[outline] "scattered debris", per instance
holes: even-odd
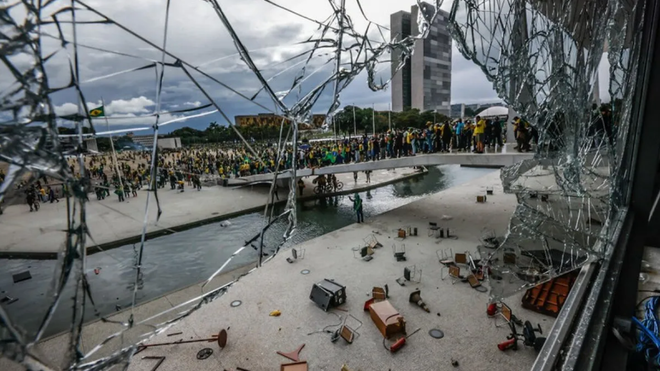
[[[208,358],[213,354],[213,350],[210,348],[204,348],[199,351],[198,352],[196,356],[198,360],[203,360]]]
[[[175,333],[167,334],[168,337],[173,336],[180,335],[183,333],[181,332],[177,332]]]
[[[416,268],[416,265],[411,265],[413,266],[404,267],[403,277],[407,281],[419,283],[421,282],[422,270],[421,268],[419,269]]]
[[[302,361],[298,362],[284,364],[281,364],[281,366],[280,370],[283,371],[308,371],[308,366],[307,361]]]
[[[491,187],[487,187],[486,189],[486,193],[487,195],[491,195],[492,197],[493,193],[493,188]]]
[[[14,298],[9,296],[6,296],[1,299],[0,298],[0,303],[4,304],[9,305],[19,300],[18,298]]]
[[[447,215],[443,215],[441,218],[441,220],[445,221],[450,220],[454,219],[453,218],[452,216]]]
[[[358,256],[356,256],[356,253],[359,253],[359,257],[361,258],[365,261],[369,261],[373,259],[372,255],[374,254],[374,249],[370,246],[365,246],[361,247],[356,247],[352,248],[354,258],[358,258]]]
[[[220,222],[219,225],[222,227],[227,227],[233,224],[231,222],[227,220],[227,221]]]
[[[406,343],[408,338],[409,338],[416,333],[422,329],[418,328],[415,330],[410,334],[406,336],[400,338],[395,342],[388,348],[386,345],[386,339],[383,339],[383,343],[384,347],[392,353],[394,353],[401,349]]]
[[[222,329],[218,334],[206,339],[186,340],[179,340],[172,342],[161,343],[151,344],[137,345],[137,349],[136,354],[148,348],[160,346],[166,346],[180,344],[188,343],[205,342],[216,342],[221,350],[226,346],[227,342],[227,333],[225,329]]]
[[[379,302],[370,304],[368,308],[370,316],[378,329],[385,338],[387,338],[398,333],[405,333],[405,326],[406,324],[404,318],[391,304],[388,300],[386,300]]]
[[[406,249],[405,244],[402,243],[398,249],[395,242],[392,246],[393,254],[397,262],[401,261],[405,261],[408,259],[405,257],[405,253]]]
[[[271,312],[270,312],[269,316],[277,317],[281,315],[281,311],[279,310],[275,310]]]
[[[95,275],[98,275],[100,272],[102,268],[100,267],[96,267],[94,270]]]
[[[158,360],[158,361],[151,370],[152,371],[153,371],[157,370],[164,361],[167,358],[164,356],[145,356],[141,358],[144,359],[153,359]]]
[[[299,356],[302,350],[305,346],[305,344],[303,344],[298,347],[298,349],[291,352],[286,353],[279,351],[276,352],[277,354],[289,359],[295,362],[299,362]]]
[[[286,259],[287,263],[292,263],[297,260],[301,260],[304,259],[306,249],[302,248],[293,248],[291,249],[292,253],[292,257]]]
[[[372,297],[375,301],[379,301],[386,300],[387,298],[387,293],[385,289],[380,287],[373,287],[372,292]]]
[[[430,313],[430,310],[422,299],[420,293],[422,292],[419,290],[417,290],[410,294],[409,298],[409,302],[417,305],[427,312],[428,313]]]
[[[436,222],[429,222],[429,226],[427,231],[427,235],[428,237],[432,237],[439,238],[440,236],[440,231],[441,229]]]
[[[239,371],[250,371],[250,370],[242,368],[243,367],[236,367],[236,370]]]
[[[527,290],[522,299],[522,306],[527,309],[550,316],[557,317],[574,283],[577,276],[577,270],[560,276]]]
[[[364,243],[365,241],[365,245],[371,247],[372,249],[376,249],[384,246],[376,239],[376,237],[372,234],[371,234],[364,238],[363,239]]]
[[[406,231],[403,229],[399,229],[397,233],[397,238],[404,239],[406,238]]]
[[[314,284],[309,298],[316,303],[320,308],[326,311],[332,307],[336,307],[345,303],[346,301],[346,287],[335,282],[329,279],[324,279],[324,280]]]
[[[487,196],[485,195],[479,195],[476,197],[477,203],[486,203],[487,201]]]
[[[344,319],[341,325],[333,334],[331,338],[331,342],[336,342],[340,337],[344,339],[348,344],[352,344],[353,342],[359,334],[357,331],[362,325],[363,323],[355,317],[349,314]],[[345,324],[347,320],[348,320],[349,316],[360,324],[354,329]]]
[[[459,362],[456,360],[455,359],[451,359],[451,363],[453,367],[457,367],[459,366]]]
[[[546,337],[537,337],[536,332],[543,333],[539,323],[535,329],[532,325],[530,321],[524,321],[522,338],[523,342],[523,345],[532,347],[538,352],[540,351],[546,341]],[[505,351],[509,349],[518,350],[518,340],[521,340],[521,335],[517,331],[515,321],[510,321],[509,326],[511,330],[511,334],[507,338],[508,340],[498,344],[498,350]]]
[[[32,277],[30,273],[30,271],[24,271],[13,275],[13,282],[16,283],[31,279]]]

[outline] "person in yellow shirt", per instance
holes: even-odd
[[[479,116],[476,116],[476,124],[474,130],[474,136],[476,140],[476,148],[475,153],[483,153],[484,149],[484,138],[486,125],[486,121]]]

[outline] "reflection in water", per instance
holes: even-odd
[[[144,288],[138,292],[137,303],[144,302],[197,283],[207,278],[245,241],[255,236],[263,224],[261,213],[253,213],[230,219],[228,223],[215,223],[151,240],[146,243],[143,262]],[[367,221],[372,217],[445,189],[484,175],[494,170],[487,169],[463,168],[456,166],[442,166],[429,169],[428,174],[364,192],[364,214]],[[128,245],[89,256],[87,262],[87,274],[96,306],[101,315],[107,315],[130,305],[132,292],[130,286],[134,280],[133,261],[133,245]],[[8,267],[4,271],[12,274],[29,269],[33,279],[14,284],[11,280],[11,274],[0,275],[0,298],[6,295],[20,299],[15,303],[5,306],[11,317],[26,330],[34,332],[50,298],[46,298],[56,262],[48,260],[5,260],[2,265]],[[301,203],[298,212],[299,223],[298,231],[285,246],[295,245],[346,226],[356,221],[349,197],[340,196]],[[46,335],[64,331],[70,322],[70,306],[65,300],[58,308]],[[274,224],[264,236],[264,245],[269,253],[281,241],[285,224]],[[253,249],[247,248],[229,264],[225,272],[256,260],[258,253]],[[95,319],[92,306],[86,306],[86,319]],[[63,297],[71,297],[74,289],[68,286]],[[100,268],[97,275],[95,268]]]

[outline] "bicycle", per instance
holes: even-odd
[[[335,191],[334,186],[330,184],[326,184],[322,189],[321,186],[317,186],[313,189],[315,194],[326,193],[333,193],[342,190],[344,185],[343,182],[338,181],[340,182],[337,182],[337,187]]]

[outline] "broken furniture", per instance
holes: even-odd
[[[463,280],[463,278],[460,274],[460,267],[453,265],[448,268],[448,275],[452,280],[452,284],[456,283],[455,282]]]
[[[487,196],[485,195],[479,195],[475,198],[477,199],[477,203],[485,203],[487,200]]]
[[[300,361],[298,362],[289,363],[285,364],[281,364],[280,369],[280,371],[308,371],[308,366],[307,361]]]
[[[358,258],[357,254],[358,255],[360,256],[358,257],[365,261],[369,261],[373,259],[373,257],[374,251],[372,247],[368,246],[364,246],[362,247],[356,247],[352,249],[354,258]]]
[[[402,243],[398,248],[394,242],[392,246],[393,254],[397,262],[402,261],[406,261],[405,252],[406,251],[405,244]]]
[[[399,229],[397,233],[397,238],[404,239],[406,238],[406,231],[403,229]]]
[[[414,282],[418,283],[421,282],[422,269],[417,269],[415,264],[411,266],[405,267],[404,268],[403,278],[407,281]]]
[[[406,232],[406,236],[417,236],[417,228],[415,227],[407,226],[401,229],[404,229]]]
[[[439,238],[440,236],[440,231],[441,229],[436,222],[429,222],[429,226],[427,231],[427,235],[428,237],[432,237]]]
[[[353,342],[359,335],[357,331],[362,325],[363,323],[355,317],[349,314],[344,318],[344,319],[340,327],[336,330],[331,339],[332,342],[336,342],[340,337],[345,340],[348,344],[352,344]],[[346,323],[349,317],[353,318],[358,323],[357,327],[353,328],[347,325]]]
[[[370,316],[378,329],[385,338],[388,338],[395,334],[401,333],[405,333],[405,326],[406,324],[404,318],[391,304],[388,300],[385,300],[380,302],[374,303],[369,306]]]
[[[302,345],[298,347],[298,349],[291,352],[286,353],[279,351],[276,352],[277,354],[287,358],[295,362],[296,362],[300,361],[299,356],[302,350],[305,346],[305,344],[302,344]]]
[[[409,302],[415,304],[420,307],[428,313],[430,312],[430,310],[422,299],[420,294],[420,290],[417,290],[410,294],[409,298]]]
[[[376,239],[375,234],[371,234],[364,238],[363,239],[365,246],[367,246],[371,248],[372,249],[376,249],[384,246]]]
[[[145,345],[138,344],[137,347],[136,354],[148,348],[160,346],[164,346],[180,344],[188,343],[205,342],[216,342],[221,350],[226,346],[228,337],[226,329],[222,329],[218,334],[206,339],[186,340],[180,340],[172,342],[151,344],[143,344]]]
[[[466,277],[466,278],[471,287],[476,289],[476,288],[481,286],[481,284],[477,278],[474,274],[471,274]]]
[[[391,353],[395,353],[399,350],[407,343],[407,339],[409,338],[420,330],[422,328],[418,328],[415,330],[410,334],[406,336],[403,336],[397,339],[392,345],[388,347],[386,344],[387,339],[383,338],[383,346],[384,346],[386,350],[390,351]]]
[[[453,250],[450,248],[446,249],[442,249],[436,250],[436,254],[440,263],[444,265],[446,267],[454,264],[454,261]]]
[[[1,299],[0,298],[0,303],[8,305],[13,303],[19,300],[18,298],[14,298],[9,296],[6,296]]]
[[[573,271],[557,277],[549,281],[527,290],[522,299],[522,307],[540,313],[552,316],[556,318],[564,303],[574,283],[577,276],[577,271]]]
[[[518,348],[517,344],[519,340],[523,340],[523,345],[534,348],[536,352],[540,352],[546,340],[546,337],[537,337],[535,333],[538,332],[542,334],[542,330],[539,324],[536,329],[532,326],[530,321],[525,321],[522,335],[518,334],[515,322],[509,322],[511,333],[507,338],[508,340],[498,344],[499,350],[504,351],[510,349],[517,350]]]
[[[378,287],[373,287],[372,292],[372,298],[376,301],[380,301],[388,299],[388,286],[386,285],[385,284],[384,288]]]
[[[292,255],[293,256],[286,259],[287,263],[292,263],[297,260],[301,260],[304,259],[305,251],[305,250],[306,249],[298,247],[300,248],[293,248],[291,249]]]
[[[499,313],[504,320],[505,320],[507,324],[511,322],[512,322],[513,317],[512,312],[509,306],[502,302],[500,304],[500,311]],[[496,320],[495,327],[499,327],[502,325],[499,325]]]
[[[327,312],[331,307],[335,307],[344,304],[346,300],[346,287],[328,279],[324,279],[324,280],[314,284],[309,298],[316,303],[320,308]]]

